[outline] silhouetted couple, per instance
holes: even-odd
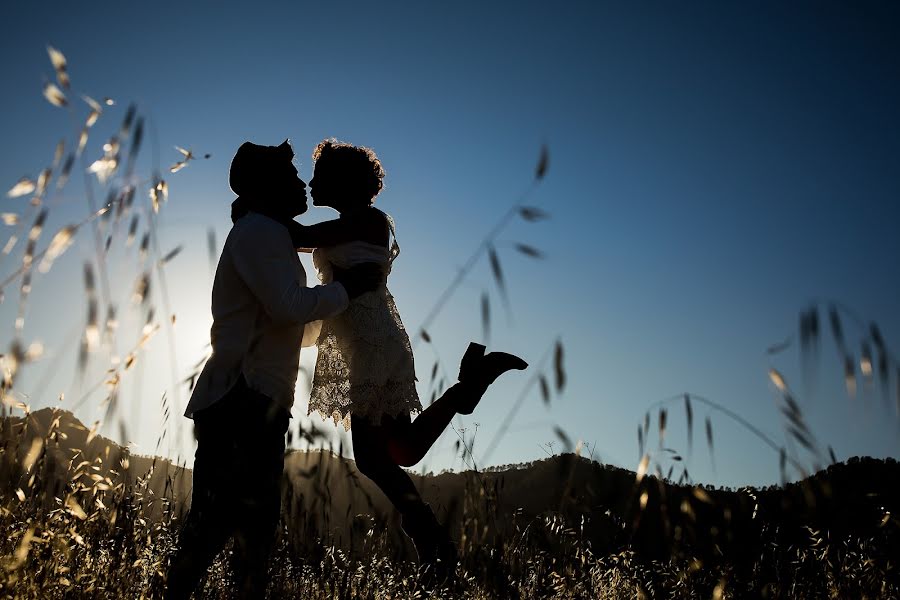
[[[191,508],[185,520],[168,575],[167,598],[189,598],[217,554],[234,538],[236,581],[241,597],[261,598],[265,595],[270,557],[280,517],[281,486],[285,440],[298,372],[301,343],[319,346],[309,407],[351,431],[357,468],[379,486],[401,514],[403,529],[414,542],[420,560],[447,576],[456,566],[456,547],[402,467],[418,463],[457,413],[471,414],[490,384],[503,372],[528,366],[519,357],[470,344],[461,361],[458,382],[424,410],[417,396],[412,348],[385,280],[399,251],[392,218],[372,206],[383,185],[384,170],[372,150],[326,139],[314,150],[314,175],[309,184],[315,205],[336,209],[340,218],[305,227],[292,220],[307,211],[306,187],[293,164],[293,151],[287,141],[276,147],[242,144],[230,165],[230,187],[239,196],[232,204],[233,226],[224,245],[213,284],[211,343],[213,352],[198,379],[185,415],[194,420],[197,442]],[[307,287],[307,277],[296,251],[311,249],[322,286]]]

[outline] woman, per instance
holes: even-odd
[[[527,368],[527,363],[514,355],[495,351],[486,355],[484,346],[471,343],[462,359],[458,381],[424,411],[418,397],[412,348],[392,295],[384,285],[353,300],[345,312],[321,322],[321,332],[314,338],[319,350],[310,398],[309,413],[317,412],[350,430],[358,470],[375,482],[401,514],[403,530],[412,538],[420,560],[450,572],[456,563],[456,548],[402,467],[410,467],[420,461],[457,413],[471,414],[490,384],[504,371]],[[291,225],[292,239],[298,249],[314,249],[313,260],[323,284],[332,281],[335,274],[360,264],[374,262],[383,265],[385,281],[399,252],[393,219],[372,205],[383,186],[384,169],[372,149],[325,139],[314,149],[314,178],[309,182],[314,206],[330,207],[339,213],[339,218],[310,226]]]

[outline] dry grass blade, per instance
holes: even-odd
[[[766,354],[771,355],[777,354],[789,348],[792,342],[792,337],[788,337],[788,338],[781,342],[773,345],[766,349]]]
[[[798,404],[791,394],[785,392],[783,399],[786,405],[785,413],[789,418],[794,419],[798,422],[802,422],[802,412]]]
[[[871,350],[869,344],[863,340],[861,348],[860,361],[860,369],[863,376],[867,378],[871,378],[873,374],[873,364]]]
[[[787,480],[786,471],[786,467],[787,457],[785,449],[783,447],[779,449],[779,471],[782,484],[783,486]]]
[[[101,104],[92,98],[86,95],[82,95],[81,97],[84,102],[88,104],[93,112],[101,113],[104,110]]]
[[[705,426],[707,442],[708,448],[711,455],[714,450],[713,435],[713,430],[711,420],[707,415],[705,422]]]
[[[32,543],[35,538],[35,527],[28,528],[23,535],[13,554],[12,559],[5,564],[6,570],[11,572],[15,572],[25,564],[31,549]],[[16,493],[20,500],[24,503],[24,495],[20,489],[16,489]],[[12,581],[16,580],[11,577]]]
[[[644,454],[639,463],[636,473],[636,483],[640,483],[646,474],[649,466],[650,458],[649,454]]]
[[[26,300],[32,289],[31,285],[32,273],[29,268],[33,259],[34,251],[34,242],[29,242],[26,248],[26,252],[23,264],[24,272],[20,288],[20,292],[19,313],[15,322],[15,327],[17,332],[21,332],[24,326],[25,306]]]
[[[169,262],[177,256],[183,249],[183,245],[179,245],[168,253],[161,259],[161,264],[165,264]]]
[[[879,379],[882,387],[886,392],[889,381],[889,370],[887,354],[883,351],[879,351],[878,360],[878,369]]]
[[[207,232],[207,246],[210,268],[215,269],[216,265],[217,249],[216,234],[214,228],[209,228]]]
[[[488,293],[483,291],[481,298],[481,316],[483,335],[484,340],[488,342],[490,335],[490,305]]]
[[[25,354],[20,339],[14,339],[8,353],[4,355],[0,355],[0,363],[3,367],[3,386],[7,391],[13,386],[13,379],[19,368],[25,360]],[[21,409],[28,415],[29,410],[28,406],[23,401],[14,406]],[[4,399],[4,403],[8,404],[10,393],[3,393]],[[27,400],[27,396],[21,394],[20,396]]]
[[[43,226],[46,220],[48,212],[46,208],[43,208],[37,216],[30,230],[29,229],[28,239],[33,242],[37,240],[42,232]]]
[[[130,223],[127,234],[126,241],[126,247],[130,247],[133,243],[136,236],[136,233],[139,222],[139,218],[138,214],[134,214]]]
[[[800,311],[800,350],[804,355],[809,351],[810,341],[812,341],[812,337],[808,310]]]
[[[639,447],[639,454],[644,455],[644,446],[643,431],[642,427],[638,424],[637,431],[637,435]]]
[[[0,217],[5,225],[10,226],[15,225],[19,223],[19,215],[15,213],[1,213]]]
[[[145,271],[138,279],[135,285],[134,292],[132,296],[132,301],[136,304],[140,304],[144,303],[148,300],[150,287],[150,272]]]
[[[558,340],[555,345],[554,350],[554,364],[555,384],[557,393],[560,393],[565,387],[567,378],[564,366],[564,350],[562,342]]]
[[[789,434],[801,444],[805,448],[809,451],[814,453],[817,451],[814,442],[807,432],[800,429],[794,426],[789,426],[788,429]]]
[[[66,499],[65,506],[68,512],[80,520],[85,520],[88,516],[77,501],[73,496],[69,495]]]
[[[493,245],[489,245],[488,250],[489,260],[493,277],[498,287],[505,306],[509,311],[509,301],[507,295],[504,278],[499,258]]]
[[[695,487],[692,491],[693,497],[697,499],[697,500],[706,504],[713,505],[714,501],[707,491],[699,487]]]
[[[76,149],[76,155],[79,156],[81,155],[85,147],[88,140],[88,127],[83,127],[79,135],[78,143]]]
[[[96,298],[91,298],[88,302],[88,314],[84,337],[86,344],[87,351],[92,353],[98,346],[100,341],[99,318],[99,310]]]
[[[644,490],[641,494],[639,498],[639,506],[641,511],[645,510],[647,506],[649,499],[649,494],[647,490]]]
[[[57,107],[65,107],[68,103],[66,96],[56,85],[51,82],[47,82],[44,86],[43,93],[48,102]]]
[[[785,379],[776,369],[772,368],[769,371],[769,377],[773,384],[782,392],[787,392],[787,385]]]
[[[179,161],[171,166],[169,169],[170,173],[176,173],[187,166],[187,162],[185,161]]]
[[[74,163],[75,155],[73,154],[69,154],[66,159],[64,163],[61,171],[59,176],[57,180],[56,188],[59,190],[63,188],[68,181],[72,167]]]
[[[161,202],[167,201],[168,195],[168,184],[163,180],[158,180],[150,189],[150,195],[152,206],[154,213],[158,213]]]
[[[67,89],[70,87],[70,80],[67,71],[67,62],[63,53],[51,46],[47,46],[47,51],[52,64],[56,73],[57,79],[61,86]]]
[[[52,266],[53,262],[67,250],[71,245],[78,230],[78,225],[71,224],[62,228],[55,234],[50,243],[39,266],[40,273],[47,273]]]
[[[841,351],[845,354],[844,347],[844,340],[842,324],[836,307],[832,306],[829,309],[829,318],[834,338],[836,343]]]
[[[112,157],[103,157],[93,162],[88,168],[88,172],[95,174],[101,184],[105,184],[110,177],[111,177],[118,167],[118,161]]]
[[[52,174],[52,169],[48,168],[44,168],[39,175],[37,180],[36,185],[35,193],[37,197],[43,197],[46,190]]]
[[[133,122],[137,113],[136,111],[136,107],[132,102],[127,109],[119,133],[119,137],[123,139],[127,138],[129,136]]]
[[[430,379],[430,384],[431,386],[434,382],[436,378],[439,368],[439,361],[436,360],[431,370]]]
[[[554,426],[554,432],[557,437],[562,443],[565,451],[570,452],[573,447],[571,440],[568,436],[559,426]]]
[[[425,329],[421,329],[420,332],[420,337],[427,343],[431,343],[431,337]]]
[[[690,452],[692,447],[693,429],[693,412],[689,394],[685,394],[684,396],[686,420],[687,422],[688,446]]]
[[[114,305],[111,304],[107,306],[106,326],[106,330],[107,334],[111,336],[118,327],[118,321],[116,315],[116,309]]]
[[[140,150],[143,138],[144,124],[144,118],[139,118],[136,124],[132,138],[131,145],[129,151],[129,157],[133,160],[137,155]]]
[[[27,177],[21,177],[16,183],[7,193],[7,197],[13,198],[20,197],[34,192],[36,188],[36,182]]]
[[[126,209],[130,209],[132,207],[136,189],[134,186],[128,185],[124,191],[123,196],[123,203]]]
[[[44,355],[44,345],[40,342],[33,342],[28,346],[28,350],[25,351],[25,358],[26,362],[29,362],[37,360]]]
[[[817,307],[814,305],[810,307],[807,314],[809,341],[814,344],[818,343],[819,333],[819,313]]]
[[[63,156],[65,148],[65,140],[61,139],[57,144],[55,148],[53,161],[52,165],[54,169],[58,167]]]
[[[884,352],[886,349],[883,338],[881,334],[878,325],[873,322],[870,325],[870,335],[874,344],[876,348],[879,352]]]
[[[549,150],[545,143],[544,145],[542,145],[538,161],[535,172],[535,177],[538,182],[543,179],[547,171],[549,164]]]
[[[517,251],[529,257],[537,259],[543,259],[545,256],[543,252],[529,245],[524,244],[520,243],[516,243],[514,247],[515,247]]]
[[[160,196],[158,187],[155,185],[150,188],[149,195],[151,202],[152,209],[154,213],[158,214],[160,206]]]
[[[550,390],[545,376],[541,374],[538,379],[541,396],[543,401],[545,405],[550,406]]]
[[[523,219],[529,222],[535,222],[549,218],[549,214],[539,208],[527,206],[524,206],[519,208],[518,212]]]
[[[667,412],[665,408],[660,408],[659,413],[659,443],[661,447],[664,440],[666,430],[667,418]]]
[[[727,580],[723,579],[718,582],[713,591],[712,600],[724,600],[726,596],[725,594],[726,586],[726,581]]]
[[[845,384],[848,394],[852,399],[856,394],[856,387],[855,362],[852,356],[847,355],[844,360],[844,372]]]
[[[9,255],[15,246],[18,240],[18,235],[11,235],[4,246],[2,252],[3,255]],[[0,287],[0,302],[3,298],[2,291],[2,287]],[[4,281],[4,285],[9,281]]]
[[[895,401],[896,411],[899,416],[900,414],[900,367],[898,367],[895,374],[896,389],[895,390]]]
[[[142,262],[145,260],[148,253],[149,244],[150,240],[150,236],[149,232],[143,235],[141,242],[139,246],[139,255]]]
[[[39,457],[44,446],[43,439],[36,435],[32,440],[29,448],[24,457],[22,465],[24,472],[29,473]]]
[[[84,264],[83,275],[83,280],[86,292],[89,297],[95,295],[95,280],[91,263],[87,262]]]

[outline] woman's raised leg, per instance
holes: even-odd
[[[457,413],[471,414],[488,387],[504,372],[514,369],[521,370],[527,368],[527,363],[520,358],[510,354],[495,351],[484,356],[485,346],[471,342],[461,362],[459,381],[448,389],[409,424],[399,422],[391,431],[391,436],[387,443],[387,448],[393,461],[402,466],[412,466],[420,461],[443,432]]]

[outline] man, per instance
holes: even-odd
[[[337,314],[347,307],[349,299],[377,287],[382,275],[376,265],[362,265],[343,274],[339,282],[312,288],[306,287],[306,275],[292,243],[288,228],[294,217],[307,211],[306,186],[292,163],[293,152],[287,140],[276,148],[245,143],[238,149],[230,168],[230,188],[239,196],[232,205],[233,226],[224,245],[213,283],[211,343],[213,352],[196,383],[185,416],[193,418],[198,445],[195,458],[191,509],[185,520],[168,575],[167,599],[189,598],[217,554],[233,535],[235,543],[236,576],[240,597],[263,598],[266,592],[268,564],[280,516],[281,482],[286,434],[299,367],[299,355],[305,323]]]

